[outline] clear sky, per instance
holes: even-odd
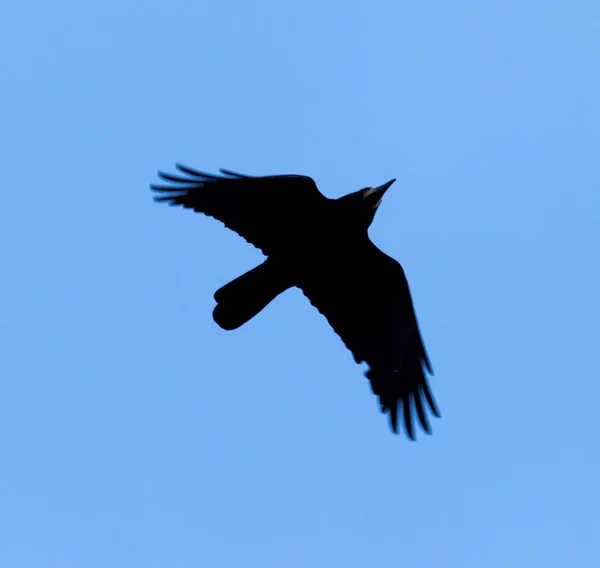
[[[273,1],[7,1],[0,14],[0,161],[2,168],[0,366],[0,565],[7,568],[302,567],[585,568],[600,566],[600,416],[598,410],[600,187],[600,6],[595,1]],[[309,174],[330,198],[396,177],[369,233],[379,247],[402,262],[409,279],[423,335],[436,373],[430,382],[444,417],[415,443],[391,434],[364,377],[337,336],[297,289],[285,293],[248,325],[225,333],[212,322],[213,291],[261,261],[261,253],[210,218],[152,203],[148,184],[177,161],[212,172],[222,167],[255,175],[286,173]]]

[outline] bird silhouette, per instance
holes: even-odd
[[[220,175],[212,175],[178,164],[178,175],[159,172],[159,176],[171,185],[150,185],[159,195],[154,200],[191,209],[215,218],[263,252],[266,257],[263,263],[217,290],[214,296],[217,303],[213,313],[214,321],[225,330],[236,329],[251,319],[276,297],[289,288],[297,286],[320,313],[324,315],[358,363],[366,362],[369,367],[365,375],[369,380],[373,393],[378,396],[381,412],[389,414],[391,430],[398,434],[398,415],[402,415],[406,433],[410,439],[415,440],[413,420],[414,412],[424,432],[431,433],[426,407],[438,418],[440,413],[429,388],[426,373],[433,374],[419,329],[407,280],[400,264],[377,248],[369,239],[368,230],[385,193],[395,180],[391,180],[381,186],[364,188],[336,199],[329,199],[320,192],[312,178],[300,175],[249,176],[222,169]]]

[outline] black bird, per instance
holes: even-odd
[[[321,194],[312,178],[299,175],[282,175],[253,177],[222,169],[219,177],[176,164],[182,174],[174,175],[158,172],[161,178],[173,184],[168,186],[151,185],[152,189],[162,194],[154,200],[182,206],[215,218],[263,252],[267,258],[263,263],[219,289],[214,296],[217,303],[213,313],[214,321],[225,330],[236,329],[251,319],[276,297],[290,287],[297,286],[324,316],[352,353],[357,363],[366,362],[370,368],[365,374],[370,381],[373,393],[378,396],[382,412],[389,413],[392,430],[398,434],[398,413],[401,406],[407,435],[414,440],[413,407],[423,429],[431,434],[423,400],[435,416],[441,416],[430,391],[425,372],[433,373],[419,330],[407,281],[401,265],[381,251],[369,240],[368,231],[383,196],[395,179],[377,187],[365,188],[336,199],[330,199]]]

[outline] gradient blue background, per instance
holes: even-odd
[[[169,2],[7,2],[0,12],[0,157],[2,168],[1,244],[0,565],[7,568],[194,567],[597,567],[600,562],[600,421],[598,410],[600,187],[600,8],[596,1],[512,1],[198,2],[174,0]],[[228,334],[212,323],[213,291],[262,260],[261,254],[211,219],[152,203],[148,186],[158,169],[170,170],[176,160],[211,172],[223,167],[251,174],[299,173],[311,175],[330,198],[396,177],[370,232],[376,244],[403,263],[411,285],[420,323],[436,374],[431,383],[444,417],[433,422],[434,435],[413,443],[391,434],[362,373],[337,336],[297,289],[284,294],[244,328]]]

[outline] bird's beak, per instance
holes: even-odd
[[[383,196],[387,190],[387,189],[397,180],[393,179],[380,186],[373,189],[369,197],[373,200],[373,207],[376,208],[379,206],[382,200]]]

